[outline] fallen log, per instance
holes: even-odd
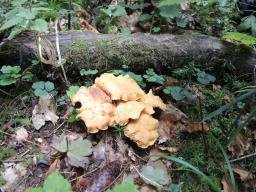
[[[101,72],[113,69],[121,69],[125,64],[130,71],[144,71],[149,68],[154,68],[159,73],[166,74],[177,68],[192,62],[206,68],[210,67],[220,72],[226,66],[234,65],[238,74],[252,73],[253,68],[256,61],[256,56],[255,52],[252,48],[245,46],[223,41],[217,38],[189,31],[180,35],[163,34],[157,35],[138,33],[127,35],[96,34],[92,33],[76,31],[71,31],[67,32],[63,32],[59,34],[59,41],[61,49],[61,56],[66,59],[66,63],[64,67],[69,76],[76,74],[82,69],[97,69]],[[7,41],[4,45],[0,47],[0,65],[13,65],[28,66],[32,59],[38,59],[38,45],[36,36],[32,34],[22,35],[13,40]],[[56,38],[54,34],[49,34],[45,36],[54,47]],[[51,55],[45,55],[46,58],[53,56]]]

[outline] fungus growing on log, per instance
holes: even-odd
[[[154,108],[159,108],[165,111],[166,106],[159,96],[154,96],[151,89],[147,95],[133,79],[128,76],[115,76],[109,73],[103,74],[95,80],[95,85],[88,87],[81,87],[77,93],[71,99],[73,105],[78,106],[77,110],[78,116],[81,120],[83,120],[87,128],[87,133],[95,133],[101,130],[105,130],[114,125],[127,125],[124,131],[124,134],[136,143],[139,147],[144,148],[154,144],[158,137],[157,126],[158,128],[158,121],[151,116],[154,112]]]

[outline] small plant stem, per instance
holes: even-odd
[[[256,156],[256,151],[255,153],[249,154],[236,159],[230,160],[230,162],[234,162],[242,160],[248,158],[255,156]]]
[[[60,51],[59,38],[58,25],[58,21],[59,23],[58,18],[55,23],[55,27],[56,39],[56,46],[58,58],[58,65],[60,65],[60,67],[61,67],[64,78],[66,84],[68,85],[68,82],[66,74],[64,67],[62,63],[62,59]]]
[[[12,95],[5,91],[1,89],[0,88],[0,92],[4,93],[4,94],[12,97],[14,95]]]

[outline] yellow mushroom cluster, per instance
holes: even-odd
[[[85,124],[89,133],[95,133],[99,131],[108,129],[108,127],[116,125],[127,125],[124,131],[125,136],[126,136],[135,142],[139,147],[144,148],[154,144],[158,137],[157,126],[158,128],[158,121],[151,116],[155,112],[153,108],[159,108],[165,111],[166,106],[159,96],[154,96],[151,90],[146,94],[133,79],[128,76],[121,76],[123,75],[115,76],[110,73],[105,73],[95,79],[95,84],[90,87],[81,87],[77,93],[71,99],[73,105],[80,105],[77,111],[78,117],[85,122]]]

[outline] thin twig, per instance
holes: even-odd
[[[99,169],[101,167],[98,167],[96,168],[91,171],[86,173],[71,180],[68,181],[71,182],[72,182],[76,180],[81,177],[84,177],[93,173]]]
[[[58,18],[55,23],[55,27],[56,39],[56,46],[58,58],[58,65],[60,65],[60,66],[62,70],[62,71],[66,84],[68,84],[68,82],[66,74],[62,61],[61,53],[60,52],[59,38],[58,25],[58,21],[59,23]]]
[[[230,162],[234,162],[242,160],[248,158],[255,156],[256,156],[256,152],[251,154],[250,154],[240,157],[236,159],[230,160]]]

